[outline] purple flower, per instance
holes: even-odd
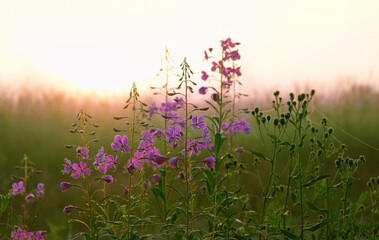
[[[204,71],[200,72],[202,73],[202,75],[201,79],[205,81],[208,79],[209,75]]]
[[[155,162],[159,168],[161,166],[167,161],[167,157],[163,156],[164,155],[157,154],[155,158]]]
[[[199,94],[204,95],[207,93],[208,88],[206,87],[201,87],[199,90]]]
[[[125,169],[130,173],[128,174],[133,174],[134,168],[135,170],[135,165],[133,163],[129,163],[131,164],[125,165]]]
[[[43,183],[39,183],[37,186],[37,191],[38,195],[42,197],[43,195],[44,197],[44,184]]]
[[[170,129],[164,131],[164,134],[166,138],[166,140],[170,145],[171,147],[176,148],[178,143],[177,142],[181,139],[184,134],[185,133],[181,131],[181,127],[180,126],[176,126],[174,129],[174,126],[170,125],[168,128]]]
[[[161,177],[159,174],[154,174],[153,177],[153,181],[158,182],[159,182],[159,181]]]
[[[115,151],[119,151],[121,149],[124,153],[128,153],[129,152],[128,139],[125,135],[121,138],[121,136],[120,135],[116,135],[114,138],[114,142],[111,145],[112,149]]]
[[[156,106],[156,102],[152,102],[151,106],[148,107],[149,114],[149,118],[152,118],[153,114],[157,112],[158,112],[158,107]]]
[[[179,172],[179,174],[177,176],[177,178],[179,178],[183,180],[185,179],[185,173],[183,171]]]
[[[241,57],[238,51],[239,50],[235,50],[230,52],[225,52],[225,56],[224,60],[226,60],[230,58],[234,61],[240,60]]]
[[[34,200],[35,196],[34,194],[28,194],[25,198],[26,202],[32,202]]]
[[[102,146],[101,148],[95,156],[94,158],[95,162],[94,160],[93,167],[94,165],[96,169],[98,169],[101,173],[105,173],[106,171],[106,167],[105,169],[104,165],[106,161],[106,157],[104,153],[104,149]]]
[[[62,171],[63,175],[65,173],[69,175],[71,171],[72,165],[71,161],[69,159],[65,158],[64,160],[66,163],[64,166],[64,170]]]
[[[241,154],[244,152],[244,148],[243,147],[239,147],[235,149],[235,152]]]
[[[203,142],[209,143],[210,141],[211,143],[211,139],[208,133],[208,128],[204,128],[203,130],[202,128],[202,138]]]
[[[88,148],[83,147],[79,147],[76,149],[77,155],[76,157],[79,159],[82,159],[87,160],[89,157],[88,152],[89,154],[89,152]]]
[[[144,185],[144,188],[147,189],[151,188],[151,185],[150,181],[146,181]]]
[[[214,152],[214,144],[210,144],[209,146],[209,150],[212,152]]]
[[[62,192],[64,192],[68,190],[72,185],[71,183],[67,182],[62,182],[60,185],[60,186],[62,190]]]
[[[64,213],[71,213],[73,211],[75,207],[71,205],[67,205],[69,206],[65,206],[63,210]]]
[[[107,158],[106,168],[108,169],[113,167],[116,168],[116,165],[117,155],[115,159],[112,155],[108,155]]]
[[[219,68],[220,68],[221,64],[221,62],[220,60],[218,65],[214,60],[212,63],[211,71],[214,72]]]
[[[209,57],[206,51],[204,49],[204,57],[206,61],[207,59],[208,61]]]
[[[204,117],[202,116],[201,115],[198,119],[197,116],[196,116],[192,118],[192,129],[195,130],[196,130],[196,128],[202,129],[206,129],[207,128],[204,122]]]
[[[224,51],[228,49],[229,48],[233,48],[235,47],[235,43],[232,43],[231,38],[227,38],[225,41],[221,40],[221,45]]]
[[[201,152],[201,150],[199,149],[203,149],[207,148],[207,144],[201,141],[191,140],[193,141],[187,140],[187,151],[189,155],[189,156],[194,155],[198,156]],[[185,151],[184,149],[181,151],[182,155],[185,155]]]
[[[154,136],[154,137],[158,138],[162,135],[163,131],[161,129],[157,129],[153,132]]]
[[[25,191],[24,184],[21,180],[19,183],[13,183],[12,185],[13,189],[12,194],[15,195],[19,194],[20,193],[24,193]]]
[[[37,231],[35,235],[35,240],[44,240],[44,233],[41,231]]]
[[[205,159],[204,162],[210,170],[211,169],[214,167],[215,163],[215,158],[213,157],[209,157]]]
[[[108,175],[104,177],[103,176],[102,180],[107,183],[112,183],[113,181],[113,177],[110,175]]]
[[[177,168],[177,166],[179,159],[178,157],[173,157],[175,158],[171,158],[169,161],[171,168]]]
[[[72,165],[72,169],[75,171],[70,175],[75,179],[78,179],[80,177],[85,177],[85,175],[89,175],[88,176],[92,173],[91,172],[89,168],[86,168],[86,165],[82,160],[79,165],[75,163]]]
[[[220,100],[220,96],[219,93],[213,93],[211,96],[212,100],[216,101],[216,102]]]
[[[21,229],[22,228],[18,228],[17,231],[18,232],[12,232],[11,234],[12,240],[25,240],[27,236],[27,235],[26,231]]]

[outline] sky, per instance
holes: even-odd
[[[22,83],[31,84],[40,83],[69,88],[80,88],[86,90],[109,91],[130,87],[133,81],[142,86],[158,81],[155,76],[161,65],[160,60],[163,55],[166,43],[178,69],[185,56],[195,73],[194,78],[200,80],[202,70],[209,69],[209,65],[203,61],[203,51],[209,47],[219,47],[219,40],[231,37],[233,41],[241,42],[239,48],[241,55],[242,76],[241,81],[249,87],[256,88],[283,86],[291,86],[295,83],[314,86],[322,85],[327,86],[341,84],[341,79],[350,78],[379,86],[379,1],[373,0],[275,0],[240,0],[232,1],[186,0],[125,0],[121,1],[75,0],[0,0],[0,81],[12,84]]]

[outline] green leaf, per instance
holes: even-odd
[[[1,203],[1,209],[0,209],[1,211],[0,212],[1,214],[4,213],[11,199],[11,196],[7,195],[0,195]]]
[[[85,236],[83,237],[87,240],[92,240],[91,236],[87,233],[83,233],[82,236]]]
[[[193,238],[197,235],[201,237],[202,236],[202,232],[199,230],[194,230],[189,233],[189,238],[190,240],[195,239]]]
[[[152,188],[151,190],[156,198],[159,199],[159,198],[165,203],[166,201],[164,193],[159,189],[157,188]]]
[[[203,174],[205,181],[206,179],[206,184],[208,192],[208,193],[210,196],[213,195],[214,190],[215,186],[215,182],[214,180],[213,173],[209,170],[204,170],[204,176]]]
[[[329,212],[325,209],[322,209],[316,206],[312,203],[308,201],[306,201],[306,203],[309,208],[310,209],[314,211],[322,212],[326,213]]]
[[[299,236],[284,229],[280,229],[283,234],[288,238],[293,239],[298,239],[299,237]]]
[[[272,160],[268,158],[265,157],[262,153],[254,151],[251,149],[248,150],[254,155],[261,158],[266,161],[268,162],[272,162]]]
[[[329,224],[329,223],[334,221],[337,219],[328,219],[324,220],[319,223],[318,223],[311,227],[305,228],[305,230],[310,231],[315,231],[321,227],[323,227],[325,225]]]
[[[216,112],[217,113],[218,113],[218,109],[210,102],[208,100],[204,101],[213,108]]]
[[[300,203],[297,199],[296,194],[293,192],[290,193],[291,197],[292,201],[293,201],[294,205],[296,205]]]
[[[303,185],[302,187],[309,187],[315,184],[316,182],[329,177],[331,175],[323,175],[319,176],[316,178]]]

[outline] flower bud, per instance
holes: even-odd
[[[63,210],[64,213],[71,213],[73,211],[75,207],[71,205],[67,205],[69,206],[65,206]]]
[[[68,190],[68,189],[73,185],[68,182],[62,182],[60,185],[60,186],[62,190],[62,192],[64,192]]]

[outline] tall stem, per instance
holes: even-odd
[[[189,226],[190,222],[189,213],[190,195],[189,176],[189,169],[191,166],[189,165],[188,152],[187,146],[188,134],[188,88],[187,73],[185,72],[185,122],[186,120],[185,129],[185,137],[184,141],[185,145],[185,154],[184,158],[185,166],[185,171],[186,191],[186,203],[187,201],[186,208],[186,239],[188,240],[189,238]]]
[[[132,162],[134,151],[134,139],[136,119],[136,93],[134,92],[135,84],[134,82],[133,85],[133,105],[132,112],[133,110],[132,123],[131,139],[130,154],[130,161]],[[130,221],[131,201],[132,175],[130,172],[129,176],[128,189],[129,187],[128,198],[128,206],[127,223],[128,239],[130,239]]]
[[[24,189],[25,187],[24,195],[24,199],[25,199],[27,195],[27,190],[26,192],[27,187],[28,171],[28,158],[25,154],[24,156],[24,163],[25,161],[24,168]],[[23,221],[23,229],[26,229],[27,226],[26,225],[27,209],[26,202],[24,202]]]

